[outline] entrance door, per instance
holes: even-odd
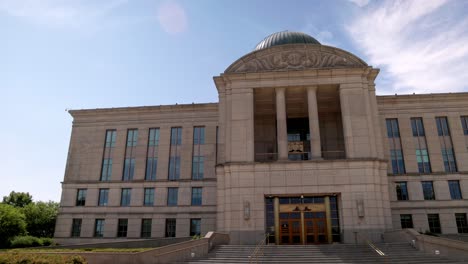
[[[325,212],[304,212],[305,235],[306,239],[305,240],[306,244],[312,244],[327,243],[327,235],[326,216]]]
[[[302,234],[301,230],[302,228],[300,216],[300,213],[280,213],[280,244],[302,244]]]

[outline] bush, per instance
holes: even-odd
[[[25,216],[21,213],[19,209],[9,205],[0,203],[0,248],[8,247],[12,238],[16,236],[24,234],[26,231],[26,227]]]
[[[11,247],[14,248],[37,247],[43,245],[43,241],[40,239],[36,237],[30,236],[16,236],[11,242]]]
[[[82,256],[76,255],[71,256],[55,254],[42,254],[20,253],[3,253],[5,254],[0,253],[0,264],[43,264],[87,264],[87,262]]]
[[[54,244],[53,241],[53,239],[51,238],[40,238],[42,242],[42,245],[45,246],[49,246]]]

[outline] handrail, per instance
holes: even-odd
[[[388,263],[388,255],[387,255],[373,243],[371,241],[366,235],[362,234],[359,232],[355,232],[356,236],[360,237],[367,245],[368,246],[378,254],[385,259],[383,263],[386,264]],[[357,244],[357,241],[356,242]]]
[[[264,247],[266,243],[267,245],[267,241],[269,238],[270,234],[268,233],[266,233],[262,239],[258,242],[252,254],[252,255],[249,256],[249,263],[258,263],[259,256],[262,255],[263,257],[264,253]]]

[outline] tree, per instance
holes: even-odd
[[[21,235],[26,233],[26,226],[25,217],[23,213],[19,209],[7,204],[0,203],[0,248],[7,247],[11,239],[17,235]]]
[[[6,204],[11,205],[15,207],[23,207],[31,203],[32,203],[32,196],[28,193],[20,192],[16,192],[12,191],[9,195],[10,196],[4,196],[3,199],[3,203]]]
[[[55,202],[51,201],[47,202],[40,202],[31,203],[20,209],[25,216],[27,227],[27,231],[29,235],[37,237],[53,237],[58,210],[59,204]]]

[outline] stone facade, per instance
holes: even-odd
[[[119,234],[118,219],[127,219],[124,237],[136,239],[142,236],[142,219],[151,219],[150,238],[167,236],[166,219],[176,219],[175,237],[190,236],[191,219],[200,219],[201,234],[213,230],[229,233],[234,244],[253,244],[273,230],[276,243],[283,241],[280,220],[281,213],[279,204],[286,196],[303,202],[304,197],[325,197],[327,238],[321,242],[338,241],[348,243],[364,237],[379,241],[384,231],[401,228],[400,215],[412,215],[413,227],[422,232],[430,229],[427,214],[439,214],[442,233],[458,233],[455,213],[468,213],[468,179],[468,137],[463,131],[461,116],[468,116],[468,93],[391,96],[376,96],[374,81],[379,71],[352,54],[337,48],[313,44],[285,44],[255,51],[237,60],[222,75],[214,77],[220,103],[84,110],[69,111],[74,120],[55,237],[63,243],[95,241],[96,219],[104,219],[103,237],[112,240]],[[420,173],[410,118],[423,118],[431,173]],[[447,117],[457,168],[454,172],[446,172],[435,117]],[[402,156],[405,168],[401,173],[393,173],[386,119],[398,120]],[[150,128],[159,128],[159,141],[156,179],[147,180],[146,175]],[[173,179],[169,177],[171,149],[171,128],[182,128],[182,138],[178,150],[180,161],[180,177]],[[138,135],[134,149],[134,172],[131,180],[123,180],[128,129],[137,129]],[[116,136],[112,151],[111,180],[102,180],[107,130],[115,130]],[[424,200],[421,181],[433,181],[435,200]],[[462,199],[452,199],[447,180],[459,181]],[[195,155],[203,157],[203,178],[193,177]],[[407,184],[407,200],[397,200],[396,184],[403,182]],[[171,186],[179,188],[176,206],[168,206],[168,190]],[[193,186],[202,188],[202,205],[191,204]],[[154,204],[144,205],[144,188],[155,188]],[[131,197],[129,206],[121,206],[121,188],[131,188]],[[266,205],[268,199],[275,199],[274,226],[268,226],[270,215]],[[194,143],[194,127],[204,127],[204,143]],[[98,206],[99,189],[109,189],[108,204]],[[308,232],[304,226],[305,210],[301,215],[302,227],[300,243],[309,243]],[[78,204],[78,189],[86,189],[85,205]],[[336,199],[338,216],[331,216],[329,202]],[[72,227],[73,219],[81,221],[79,231]],[[293,145],[300,148],[299,153],[290,152]]]

